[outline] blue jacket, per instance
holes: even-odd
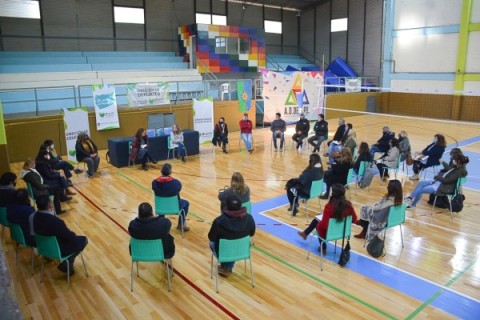
[[[439,165],[439,159],[442,158],[443,154],[445,151],[445,147],[440,146],[434,143],[430,143],[422,152],[422,154],[428,156],[426,163],[423,167],[425,168],[437,165]]]
[[[170,176],[164,177],[166,176],[162,176],[152,181],[152,188],[156,196],[166,197],[177,196],[180,200],[180,196],[179,194],[182,188],[182,185],[179,180],[175,179]]]

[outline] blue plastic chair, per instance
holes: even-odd
[[[33,276],[34,266],[34,247],[32,247],[26,244],[25,238],[23,232],[21,228],[18,224],[10,223],[10,234],[12,241],[16,241],[16,265],[18,265],[18,249],[20,245],[21,245],[27,248],[31,248],[31,273]]]
[[[154,200],[155,204],[155,213],[158,215],[178,215],[180,220],[182,239],[184,236],[184,220],[182,216],[186,219],[184,210],[179,208],[179,200],[178,196],[164,197],[154,195],[156,196]]]
[[[164,257],[163,244],[161,239],[149,240],[143,240],[131,238],[130,242],[131,254],[131,291],[133,292],[134,281],[133,280],[133,266],[135,261],[137,269],[137,278],[139,275],[138,262],[164,262],[166,267],[167,278],[168,284],[168,291],[171,291],[171,279],[170,270],[173,274],[173,267],[171,261],[170,261]]]
[[[67,265],[67,278],[68,288],[70,288],[70,267],[70,263],[68,259],[76,253],[73,253],[67,256],[62,256],[56,236],[44,236],[36,234],[35,236],[37,244],[37,249],[38,253],[41,257],[41,282],[43,282],[44,268],[44,257],[57,260],[61,262],[66,261]],[[88,274],[85,262],[84,261],[83,254],[81,251],[80,254],[83,264],[86,277],[88,277]]]
[[[461,178],[460,177],[457,181],[456,187],[453,193],[449,195],[446,195],[449,202],[449,207],[450,211],[451,219],[453,219],[453,213],[452,206],[451,202],[454,197],[458,195],[457,194],[461,193],[462,188],[463,184],[465,184],[467,180],[466,176]],[[433,204],[432,209],[432,214],[431,212],[432,215],[434,211],[437,198],[438,195],[435,193],[434,201]]]
[[[2,242],[4,238],[4,229],[7,227],[9,227],[9,223],[6,216],[7,216],[7,208],[5,207],[0,207],[0,223],[2,226],[2,233],[1,238],[2,236]]]
[[[238,260],[244,260],[245,264],[244,268],[246,274],[246,260],[248,259],[250,263],[251,283],[252,287],[255,287],[251,255],[251,249],[250,236],[246,236],[246,237],[234,240],[220,239],[219,246],[219,251],[218,258],[212,251],[211,262],[211,278],[213,278],[213,261],[215,256],[217,262],[216,265],[216,292],[219,293],[218,284],[218,268],[220,263],[240,261]]]
[[[319,180],[313,181],[310,189],[310,197],[308,198],[303,198],[299,197],[299,201],[300,200],[304,202],[304,208],[306,212],[306,216],[307,222],[309,218],[308,213],[308,201],[312,199],[317,198],[319,202],[319,206],[321,209],[321,205],[320,196],[323,191],[323,183],[324,185],[323,179]],[[293,203],[296,203],[296,199],[294,199]],[[293,209],[292,212],[291,216],[293,216]],[[295,198],[297,197],[299,196],[295,196]]]

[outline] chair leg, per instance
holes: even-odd
[[[136,261],[136,267],[137,273],[137,277],[139,277],[139,272],[138,261]]]
[[[250,265],[251,279],[252,287],[255,287],[254,277],[253,273],[253,269],[252,260],[250,256],[249,261],[250,259]]]
[[[447,195],[447,198],[449,202],[449,206],[451,219],[453,219],[453,211],[451,201],[449,197]]]
[[[434,211],[437,198],[437,195],[435,195],[434,200],[432,207],[432,210],[431,214],[432,216]]]
[[[401,239],[402,244],[402,248],[404,248],[403,235],[401,224],[398,226],[400,227]]]
[[[211,260],[211,279],[213,279],[213,255],[214,255],[212,251]]]
[[[81,256],[82,262],[84,267],[84,271],[87,278],[89,276],[88,274],[86,265],[84,259],[82,251],[80,254]]]
[[[133,277],[133,270],[134,262],[132,259],[131,266],[131,292],[133,292],[133,280],[134,282]]]
[[[179,214],[180,223],[181,227],[181,233],[183,239],[184,237],[184,221],[186,220],[185,211],[182,209]],[[182,214],[183,212],[183,216]]]
[[[18,265],[18,251],[19,245],[20,244],[16,243],[16,265]]]
[[[167,269],[167,274],[168,288],[169,293],[171,290],[171,283],[170,270],[169,261],[168,263],[165,259],[165,266]]]
[[[321,266],[321,271],[323,271],[323,261],[324,257],[322,247],[323,249],[323,241],[320,241],[320,252],[321,260],[320,258]]]
[[[216,263],[216,290],[217,294],[219,291],[218,284],[219,270],[218,272],[219,264],[217,260]]]
[[[41,257],[41,278],[40,282],[42,283],[43,282],[44,272],[44,259],[42,255]]]
[[[32,246],[31,251],[31,274],[33,277],[34,269],[34,249]]]
[[[69,291],[70,288],[70,262],[67,258],[65,261],[67,262],[67,287]]]

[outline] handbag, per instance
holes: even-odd
[[[409,166],[413,164],[414,161],[411,155],[411,153],[409,153],[406,160],[406,164]]]
[[[456,196],[452,198],[451,203],[452,212],[461,212],[463,208],[464,204],[463,203],[465,199],[465,196],[462,194],[457,193],[457,195]]]
[[[368,244],[367,247],[367,252],[372,256],[376,258],[380,257],[385,255],[385,249],[384,240],[380,239],[377,234]]]
[[[347,218],[345,215],[344,220],[343,238],[342,241],[342,251],[341,251],[339,259],[338,264],[343,267],[344,266],[349,262],[350,256],[350,247],[349,238],[347,238],[347,243],[344,248],[344,241],[346,230],[346,222]]]

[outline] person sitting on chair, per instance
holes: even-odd
[[[179,126],[175,123],[172,127],[172,130],[170,134],[171,143],[172,147],[177,148],[177,158],[181,157],[182,162],[186,162],[186,152],[184,144],[184,138],[183,133]]]
[[[468,175],[465,165],[469,163],[469,158],[461,154],[455,154],[453,157],[453,166],[448,171],[440,173],[434,177],[434,180],[426,180],[420,181],[410,195],[404,200],[407,205],[407,209],[411,209],[416,207],[416,205],[424,193],[433,194],[435,193],[440,196],[453,194],[456,188],[458,179],[465,177]],[[446,162],[442,162],[443,167],[448,169],[448,164]]]
[[[276,113],[276,117],[274,121],[272,121],[271,125],[271,129],[274,148],[274,151],[277,152],[278,150],[277,143],[277,139],[280,138],[280,151],[282,151],[284,146],[284,133],[286,130],[286,123],[282,118],[281,120],[281,115],[280,113]]]
[[[242,207],[242,203],[239,197],[233,194],[226,198],[226,206],[221,215],[214,220],[208,234],[208,238],[210,242],[210,247],[213,253],[218,257],[219,251],[220,239],[234,240],[243,238],[247,236],[254,236],[256,228],[252,215],[247,214],[246,208]],[[223,276],[228,277],[232,272],[235,262],[223,262],[218,269],[218,273]]]
[[[303,145],[303,141],[307,136],[308,138],[308,133],[310,129],[310,125],[309,120],[305,118],[305,114],[301,112],[299,121],[296,124],[295,130],[295,134],[292,135],[292,140],[296,142],[297,144],[296,148],[300,151]]]
[[[94,142],[90,138],[86,132],[79,133],[75,147],[76,153],[76,157],[78,162],[83,162],[87,164],[88,172],[88,177],[93,179],[93,175],[97,172],[99,166],[100,160],[98,153],[98,149]]]
[[[413,168],[414,174],[408,178],[411,180],[418,180],[420,171],[430,167],[439,165],[439,161],[445,151],[446,145],[447,145],[446,140],[444,136],[440,134],[436,134],[433,138],[432,143],[427,146],[421,153],[416,152],[414,156]]]
[[[15,173],[10,172],[7,172],[3,173],[0,179],[0,207],[5,207],[5,209],[9,205],[14,202],[15,198],[16,191],[15,187],[16,185],[16,181],[17,177]]]
[[[340,153],[340,159],[331,165],[330,169],[326,170],[324,177],[324,181],[326,185],[326,192],[319,197],[322,199],[328,199],[330,192],[331,186],[336,183],[341,183],[339,184],[346,185],[349,171],[354,165],[353,157],[349,148],[343,148]]]
[[[345,123],[345,120],[342,118],[340,118],[338,123],[339,125],[334,135],[333,139],[328,142],[327,145],[329,146],[328,151],[324,153],[324,157],[329,157],[329,163],[333,163],[333,153],[336,151],[340,151],[342,147],[341,148],[342,141],[346,140],[346,138],[350,129]]]
[[[402,162],[406,160],[409,154],[411,154],[411,148],[409,140],[408,135],[403,129],[398,135],[399,144],[400,156],[400,162]]]
[[[385,181],[389,178],[388,167],[393,168],[398,166],[399,154],[400,156],[399,142],[397,138],[392,138],[389,143],[389,147],[388,151],[383,154],[378,160],[374,161],[375,162],[380,174],[380,178]]]
[[[138,217],[131,221],[128,228],[128,232],[132,238],[143,240],[154,240],[161,239],[164,253],[164,259],[171,259],[175,253],[174,237],[170,233],[171,225],[171,221],[163,216],[154,216],[153,209],[149,203],[143,202],[138,206]]]
[[[371,163],[373,159],[371,157],[368,143],[365,142],[361,142],[358,151],[358,155],[355,161],[355,162],[353,170],[357,175],[359,172],[361,162],[367,162]]]
[[[249,153],[252,153],[254,149],[253,150],[252,143],[252,130],[253,126],[252,121],[248,119],[248,113],[244,113],[243,119],[239,121],[239,125],[241,133],[241,138],[244,142],[247,149]]]
[[[371,155],[374,160],[375,154],[375,153],[380,152],[384,153],[388,151],[390,147],[389,148],[389,143],[391,139],[395,137],[395,133],[391,131],[389,127],[388,126],[384,126],[382,135],[378,141],[377,142],[377,143],[372,145],[370,151]]]
[[[76,169],[67,161],[62,160],[61,156],[59,155],[55,149],[53,140],[49,139],[48,139],[44,141],[43,146],[45,146],[50,155],[50,162],[54,170],[62,170],[64,173],[65,177],[69,182],[70,186],[71,184],[71,180],[70,180],[72,176],[71,171],[73,170],[76,174],[80,174],[83,173],[83,169]]]
[[[49,152],[45,149],[41,149],[36,159],[36,169],[42,177],[44,182],[49,185],[58,186],[60,189],[60,200],[63,201],[71,200],[71,196],[76,194],[69,186],[68,181],[56,171],[51,167],[50,158]]]
[[[287,183],[285,188],[287,192],[287,196],[289,201],[290,206],[287,211],[292,211],[292,215],[295,216],[298,211],[298,202],[299,198],[303,198],[308,199],[310,196],[310,191],[313,181],[317,181],[323,179],[324,175],[323,167],[320,156],[318,154],[312,153],[309,157],[309,163],[307,167],[301,174],[298,178],[290,179]]]
[[[213,136],[212,143],[215,146],[221,146],[222,148],[223,153],[227,154],[228,153],[226,149],[226,147],[228,143],[228,127],[225,121],[225,117],[220,117],[218,123],[215,124]]]
[[[165,163],[162,167],[161,172],[162,175],[156,179],[152,181],[152,189],[156,196],[164,197],[168,197],[177,196],[179,201],[179,207],[181,211],[183,208],[183,214],[180,215],[177,227],[178,230],[181,230],[182,222],[183,220],[183,231],[186,232],[191,229],[186,225],[186,217],[188,213],[189,207],[189,201],[180,198],[180,192],[182,188],[182,184],[179,180],[175,179],[171,176],[172,172],[172,167],[169,163]]]
[[[53,203],[50,201],[48,196],[39,196],[36,200],[38,211],[34,213],[31,227],[35,235],[50,236],[56,236],[60,250],[62,256],[67,256],[73,254],[68,260],[70,265],[70,275],[74,274],[74,263],[76,256],[82,252],[88,243],[87,237],[83,236],[78,236],[67,227],[64,221],[57,217],[53,212]],[[57,268],[61,271],[67,273],[67,264],[66,260],[59,264]]]
[[[314,148],[312,152],[319,152],[320,150],[321,144],[328,139],[328,122],[324,120],[324,116],[323,114],[319,114],[318,116],[318,120],[315,124],[313,129],[315,133],[316,134],[308,139],[308,143],[314,147],[312,148]],[[317,143],[314,142],[317,141]]]
[[[36,242],[35,237],[31,234],[30,230],[29,219],[31,215],[35,212],[35,209],[31,206],[28,192],[26,188],[21,188],[17,190],[15,195],[13,199],[13,203],[7,207],[7,220],[11,223],[18,224],[22,231],[25,241],[27,245],[32,247],[36,247]]]
[[[149,152],[148,147],[148,137],[144,128],[139,128],[136,133],[131,146],[132,147],[131,152],[129,157],[129,161],[131,161],[134,165],[137,158],[141,160],[143,170],[148,170],[147,161],[149,161],[154,164],[158,163],[152,157]]]
[[[243,204],[244,203],[250,201],[250,189],[245,183],[243,175],[239,172],[234,172],[231,178],[231,182],[230,187],[226,187],[219,192],[218,197],[221,203],[221,210],[225,209],[226,205],[226,200],[230,195],[234,194],[239,197]]]
[[[356,238],[365,239],[369,227],[370,225],[370,230],[367,241],[370,241],[385,228],[388,219],[389,211],[392,206],[398,206],[403,204],[403,193],[402,186],[399,180],[390,180],[387,187],[387,193],[384,197],[374,204],[370,206],[363,206],[361,209],[361,215],[360,220],[358,220],[356,224],[362,227],[362,231],[358,234],[353,236]]]

